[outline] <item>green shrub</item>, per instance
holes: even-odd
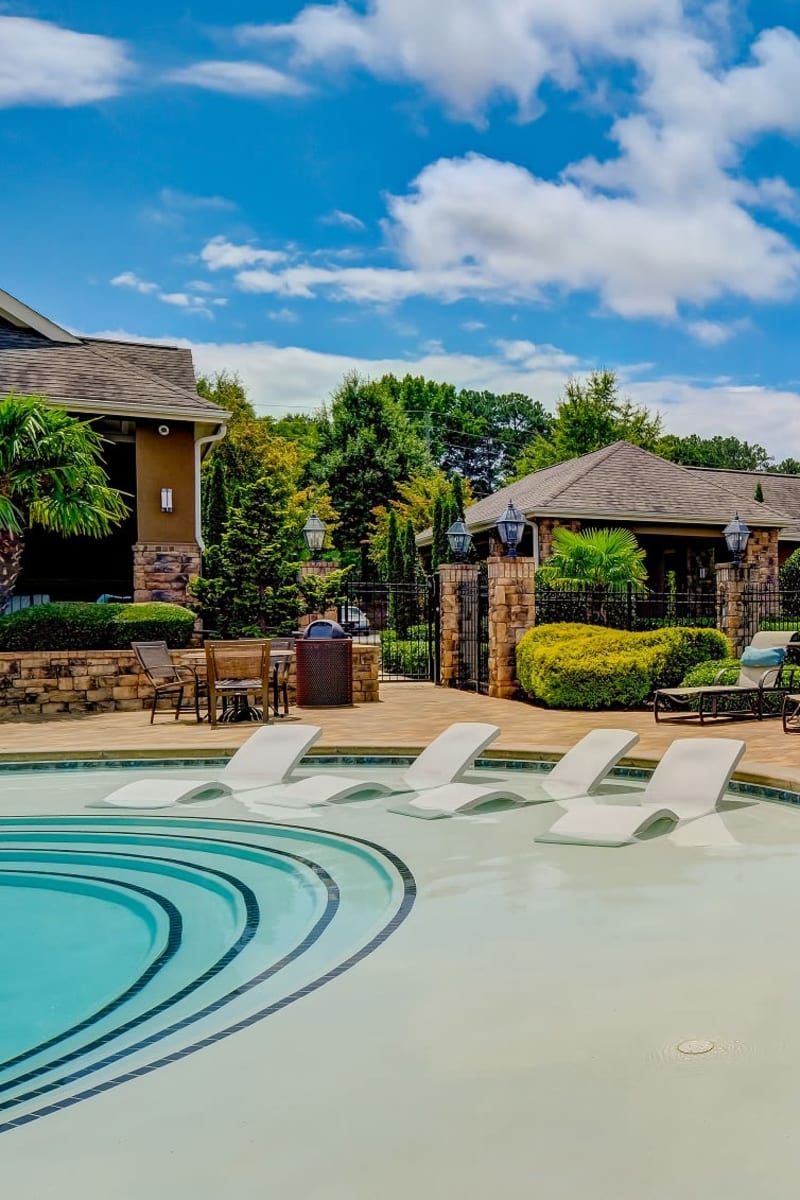
[[[162,603],[139,604],[66,602],[54,602],[24,609],[0,618],[0,649],[8,651],[128,649],[132,640],[166,640],[171,647],[180,648],[189,644],[196,615],[177,605]]]
[[[556,708],[591,709],[641,706],[656,687],[677,685],[688,669],[700,661],[716,657],[722,659],[729,653],[726,639],[718,631],[698,628],[670,628],[637,633],[608,629],[604,627],[572,624],[539,626],[524,634],[517,647],[517,672],[521,687],[530,697]]]
[[[682,681],[682,686],[693,687],[711,686],[717,683],[728,685],[734,685],[738,677],[740,664],[736,659],[708,660],[699,663],[686,673]],[[764,711],[768,714],[778,714],[781,709],[783,697],[782,690],[773,694],[766,688],[764,696]],[[785,666],[781,675],[781,684],[794,690],[800,687],[800,667],[792,666]],[[742,699],[732,696],[718,699],[718,711],[722,712],[742,709]],[[699,705],[699,701],[691,700],[690,707],[696,709]],[[721,678],[716,678],[721,671]]]
[[[381,650],[381,665],[384,672],[392,674],[406,675],[415,678],[426,677],[429,659],[428,646],[428,625],[420,625],[409,627],[410,638],[399,638],[393,630],[386,630],[380,634]]]

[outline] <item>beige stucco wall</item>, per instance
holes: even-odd
[[[194,510],[195,498],[194,475],[195,468],[194,429],[190,423],[139,421],[136,427],[137,510],[138,542],[143,543],[188,543],[195,541],[195,521]],[[161,490],[164,486],[173,489],[173,513],[161,513]],[[165,437],[158,433],[159,424],[168,425],[170,432]]]

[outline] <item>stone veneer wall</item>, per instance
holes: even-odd
[[[44,652],[0,652],[0,719],[11,719],[22,714],[45,715],[69,712],[129,711],[149,708],[152,701],[152,690],[131,651],[119,650],[68,651]],[[379,701],[379,646],[357,644],[353,645],[353,694],[355,704]],[[296,696],[293,663],[289,684],[290,703],[294,704]],[[187,662],[186,651],[172,651],[173,661],[179,665]]]
[[[187,601],[187,587],[191,578],[201,573],[201,554],[197,543],[191,542],[170,544],[136,543],[133,548],[134,590],[134,602],[164,601],[185,605]]]
[[[574,532],[580,532],[582,525],[579,520],[561,521],[555,519],[543,518],[538,520],[539,561],[543,562],[550,558],[552,553],[553,531],[558,527],[562,525]]]
[[[521,635],[534,624],[535,612],[534,577],[534,560],[527,556],[491,558],[488,563],[489,645],[489,696],[512,699],[519,691],[516,669],[516,645]]]

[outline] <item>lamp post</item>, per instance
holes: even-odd
[[[311,554],[312,561],[318,561],[324,544],[327,526],[318,516],[316,512],[312,512],[307,519],[302,529],[302,534],[307,547]]]
[[[745,555],[750,533],[749,526],[739,517],[737,512],[734,518],[725,528],[723,532],[727,547],[732,557],[734,565],[740,567]]]
[[[507,548],[507,557],[517,557],[517,548],[522,538],[526,522],[524,516],[510,501],[505,511],[497,522],[496,527],[501,541]]]
[[[463,519],[459,518],[447,529],[446,534],[451,552],[456,562],[464,562],[472,542],[472,535],[467,528]]]

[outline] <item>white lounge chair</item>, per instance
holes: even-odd
[[[389,794],[397,792],[419,792],[453,783],[460,778],[486,746],[497,737],[500,731],[498,727],[482,723],[454,723],[430,743],[404,772],[396,784],[388,785],[382,781],[331,774],[315,774],[292,782],[248,793],[240,798],[249,807],[272,805],[283,807],[302,807],[319,805],[345,799],[362,792]]]
[[[598,805],[589,797],[570,802],[569,810],[545,833],[534,839],[539,842],[575,843],[602,846],[621,846],[633,842],[658,821],[668,821],[674,825],[694,820],[714,812],[745,749],[745,742],[734,739],[694,738],[675,740],[665,753],[646,786],[639,804],[614,803],[630,798],[630,794],[604,797],[604,803]]]
[[[294,726],[265,726],[258,729],[235,753],[223,769],[219,780],[193,780],[186,778],[141,778],[126,784],[107,795],[101,803],[115,807],[145,809],[164,808],[194,800],[201,794],[213,790],[216,796],[259,788],[286,780],[309,749],[321,737],[321,727],[298,725]]]
[[[390,806],[390,811],[404,815],[428,818],[445,817],[457,812],[465,812],[498,799],[508,799],[518,803],[538,803],[584,796],[592,792],[616,764],[640,739],[633,731],[616,729],[596,729],[589,732],[564,754],[547,775],[532,778],[526,794],[522,795],[504,786],[499,787],[467,782],[456,782],[427,790],[403,803]]]

